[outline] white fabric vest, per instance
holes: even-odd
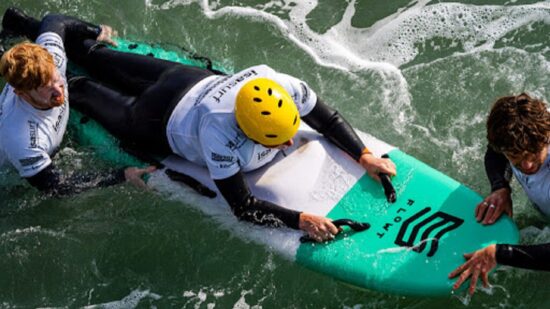
[[[179,102],[169,120],[167,127],[167,137],[173,152],[185,158],[190,161],[207,167],[213,179],[226,179],[241,170],[245,172],[259,168],[272,160],[279,150],[267,148],[250,140],[238,127],[234,113],[235,100],[238,92],[245,83],[253,79],[263,77],[271,79],[280,84],[291,96],[298,109],[300,116],[306,116],[313,108],[317,100],[316,94],[308,87],[306,83],[288,75],[279,73],[265,65],[260,65],[249,68],[230,76],[215,76],[206,78],[193,87]]]

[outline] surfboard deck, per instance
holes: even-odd
[[[334,219],[346,218],[369,223],[371,228],[362,232],[355,232],[346,228],[333,241],[324,243],[300,243],[301,232],[288,229],[272,229],[237,221],[220,195],[214,199],[201,196],[182,185],[169,180],[163,170],[155,171],[148,184],[169,198],[178,199],[203,211],[242,238],[255,241],[291,260],[311,269],[358,287],[403,295],[436,296],[450,295],[453,282],[446,276],[464,261],[463,253],[471,252],[492,243],[517,243],[520,236],[515,225],[506,215],[490,227],[478,224],[474,217],[474,207],[482,200],[479,195],[465,186],[390,145],[362,132],[357,132],[374,154],[380,156],[387,153],[397,165],[398,175],[392,179],[397,192],[397,201],[392,204],[387,202],[381,186],[367,175],[362,167],[335,146],[303,124],[296,137],[294,146],[279,154],[271,164],[246,174],[251,190],[256,196],[289,208],[325,216]],[[100,152],[100,156],[119,165],[142,165],[139,161],[120,150],[115,139],[96,123],[73,111],[71,115],[70,125],[80,143],[95,146]],[[206,63],[172,51],[165,51],[159,46],[120,40],[118,50],[152,55],[160,58],[205,67]],[[190,175],[216,192],[215,186],[205,167],[198,166],[176,156],[172,156],[161,161],[166,167]]]

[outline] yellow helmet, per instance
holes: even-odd
[[[236,98],[235,111],[237,122],[242,130],[248,137],[265,146],[275,146],[283,144],[291,139],[297,131],[300,124],[300,117],[296,106],[288,92],[280,85],[272,80],[265,78],[257,78],[246,83],[239,91]]]

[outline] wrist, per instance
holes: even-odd
[[[495,259],[498,264],[507,264],[507,261],[511,260],[513,256],[513,249],[510,245],[506,244],[496,244],[495,247]]]
[[[487,246],[486,250],[487,250],[491,257],[494,258],[496,257],[496,244],[492,244],[488,246]]]
[[[373,159],[376,159],[374,155],[371,153],[365,153],[363,154],[362,154],[358,161],[363,165],[367,165],[367,166],[372,164]]]
[[[511,195],[511,188],[509,186],[506,186],[502,187],[492,190],[492,194],[496,193],[497,194],[502,194]]]
[[[373,155],[371,151],[366,147],[364,147],[360,154],[358,160],[356,161],[360,161],[364,156],[370,156],[368,155],[372,156]]]
[[[512,188],[511,190],[510,184],[506,181],[501,181],[503,182],[499,182],[491,186],[491,193],[493,193],[500,190],[505,189],[511,194]]]
[[[298,227],[301,231],[302,230],[304,229],[304,225],[307,220],[308,214],[304,213],[305,212],[300,212],[298,218]]]

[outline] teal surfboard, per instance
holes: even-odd
[[[447,278],[448,274],[463,262],[463,253],[471,252],[492,243],[518,243],[519,233],[513,222],[505,216],[492,226],[482,226],[474,219],[474,208],[482,198],[469,188],[397,149],[363,132],[357,132],[375,155],[388,154],[397,165],[398,175],[392,179],[398,196],[395,204],[387,201],[381,186],[366,175],[364,169],[343,152],[303,124],[297,136],[293,147],[278,155],[273,163],[246,175],[252,191],[257,196],[290,208],[338,219],[344,218],[371,224],[366,231],[356,232],[346,227],[333,242],[321,243],[300,243],[301,232],[289,229],[271,229],[237,221],[220,195],[213,199],[201,196],[180,183],[171,181],[161,169],[154,173],[148,183],[167,198],[180,200],[204,212],[240,237],[260,243],[283,256],[308,268],[357,287],[404,295],[441,296],[450,295],[453,282]],[[144,165],[136,159],[120,150],[116,140],[95,122],[72,110],[70,124],[71,130],[80,143],[95,147],[100,156],[118,165]],[[180,51],[167,51],[159,46],[120,40],[118,49],[198,66],[205,67],[212,63]],[[190,175],[216,192],[215,187],[206,169],[172,155],[162,161],[166,167]]]

